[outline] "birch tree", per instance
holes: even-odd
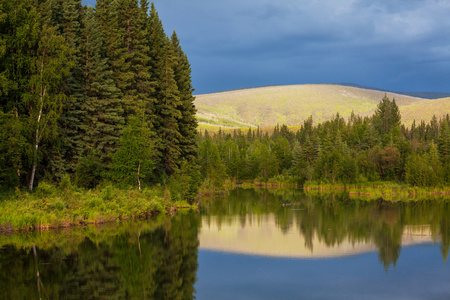
[[[54,27],[44,24],[40,33],[40,38],[35,55],[33,67],[29,83],[30,84],[29,91],[24,97],[25,103],[28,108],[29,121],[28,128],[31,132],[30,137],[30,143],[32,147],[29,154],[31,158],[31,172],[28,186],[31,191],[34,184],[36,169],[40,160],[39,149],[42,140],[46,137],[55,137],[57,134],[57,121],[61,113],[63,101],[67,97],[60,91],[60,86],[63,78],[68,75],[72,63],[67,59],[68,55],[68,48],[64,42],[64,38],[58,34]]]

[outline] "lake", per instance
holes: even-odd
[[[450,266],[446,264],[450,243],[450,201],[441,200],[401,203],[378,201],[351,200],[344,194],[308,196],[294,189],[235,189],[224,197],[203,201],[199,212],[179,214],[174,217],[161,216],[151,220],[133,221],[65,230],[15,234],[0,236],[0,299],[257,299],[450,299]]]

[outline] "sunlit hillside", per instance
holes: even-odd
[[[200,95],[196,96],[195,104],[198,110],[197,116],[200,124],[200,128],[207,128],[211,129],[215,127],[232,128],[242,127],[246,128],[259,126],[263,128],[272,127],[277,124],[285,124],[289,126],[301,125],[305,119],[312,115],[314,122],[319,123],[329,119],[338,112],[341,116],[348,117],[353,110],[356,114],[368,115],[373,113],[377,105],[386,93],[381,91],[340,85],[316,84],[306,84],[304,85],[274,86],[239,90]],[[420,105],[426,103],[431,100],[391,93],[386,94],[390,99],[395,98],[397,103],[407,117],[408,123],[413,118],[420,115]],[[415,106],[413,110],[404,110],[404,107]]]
[[[410,126],[415,119],[417,124],[422,120],[428,123],[432,118],[434,114],[438,119],[450,113],[450,98],[441,98],[443,99],[429,100],[420,102],[405,106],[400,107],[401,117],[402,115],[402,121],[406,126]]]

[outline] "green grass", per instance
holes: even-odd
[[[107,185],[93,190],[80,190],[72,187],[61,189],[42,181],[33,193],[25,192],[18,190],[7,198],[0,202],[0,231],[44,229],[53,228],[61,228],[79,225],[104,223],[130,219],[145,218],[158,214],[169,212],[173,213],[179,208],[185,208],[190,209],[194,207],[184,202],[172,202],[167,196],[162,189],[145,189],[141,191],[134,189],[125,190],[116,188],[111,185]]]
[[[63,249],[65,253],[70,253],[77,249],[78,245],[87,237],[95,243],[110,243],[116,237],[125,233],[132,238],[137,237],[140,232],[151,231],[165,224],[166,218],[161,214],[153,218],[148,222],[136,222],[124,221],[119,224],[112,222],[99,225],[88,225],[74,229],[46,230],[37,232],[19,231],[12,234],[0,234],[0,248],[6,245],[14,245],[18,248],[29,248],[34,245],[42,250],[50,249],[56,247]]]
[[[385,92],[338,85],[314,84],[306,84],[304,85],[275,86],[240,90],[200,95],[196,96],[195,104],[198,110],[197,117],[202,123],[226,126],[240,126],[240,128],[248,128],[249,126],[272,127],[278,124],[285,124],[289,126],[297,126],[302,124],[305,119],[312,115],[315,123],[326,121],[337,113],[344,117],[350,116],[351,112],[362,115],[372,115],[378,103],[384,96]],[[432,101],[424,99],[390,93],[386,94],[390,98],[394,97],[401,110],[405,107],[413,105],[419,108],[414,110],[416,119],[420,117],[420,105]],[[411,119],[408,114],[407,120]],[[229,120],[230,124],[224,121]]]
[[[450,198],[450,187],[418,187],[392,182],[367,182],[354,184],[328,183],[306,182],[303,187],[304,191],[311,194],[318,193],[332,193],[342,191],[348,192],[350,198],[364,199],[368,200],[381,199],[388,201],[396,201],[423,200],[433,198]]]

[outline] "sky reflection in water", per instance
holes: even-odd
[[[300,193],[274,194],[263,191],[246,191],[240,190],[231,193],[230,197],[205,206],[199,236],[200,241],[198,279],[195,285],[197,299],[450,299],[450,267],[445,262],[448,256],[449,208],[445,202],[389,203],[378,201],[348,201],[345,196],[308,197]],[[291,205],[283,207],[283,203]]]

